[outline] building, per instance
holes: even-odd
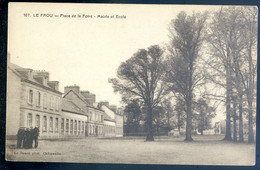
[[[49,73],[45,71],[37,71],[30,69],[21,67],[14,64],[10,63],[8,58],[7,75],[7,108],[6,115],[6,135],[8,139],[15,138],[20,127],[26,127],[30,128],[39,127],[40,133],[40,138],[81,137],[88,137],[93,136],[97,137],[108,136],[122,136],[123,120],[122,115],[116,114],[117,110],[117,107],[109,108],[109,103],[96,103],[96,96],[88,91],[81,91],[79,86],[75,85],[65,87],[63,96],[59,89],[59,81],[49,81]]]
[[[7,96],[6,119],[6,138],[15,138],[19,127],[39,127],[40,133],[41,138],[50,137],[59,137],[59,126],[61,119],[61,109],[60,107],[62,94],[59,90],[59,81],[49,81],[49,73],[45,71],[37,71],[27,68],[23,68],[14,64],[10,63],[8,57],[7,72]]]
[[[85,115],[87,121],[85,121],[85,136],[103,136],[103,129],[104,115],[104,111],[94,106],[95,100],[95,95],[85,91],[80,91],[80,87],[76,85],[72,85],[74,86],[66,86],[64,89],[65,94],[64,94],[63,98],[72,101],[76,106],[82,110],[84,115]],[[70,123],[73,124],[73,122]]]
[[[62,107],[61,120],[61,128],[60,133],[61,137],[82,137],[87,136],[87,131],[88,117],[83,109],[82,109],[78,106],[72,101],[65,98],[62,98],[62,104],[61,109]]]
[[[99,107],[105,112],[104,125],[105,131],[104,135],[107,136],[112,136],[119,137],[123,136],[123,116],[118,114],[117,113],[117,107],[113,105],[112,106],[112,107],[110,106],[108,101],[102,101],[104,102],[99,102]]]

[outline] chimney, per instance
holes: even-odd
[[[105,106],[109,107],[109,102],[107,101],[101,101],[100,103],[99,101],[100,105],[107,105]]]
[[[82,91],[80,92],[86,99],[89,98],[90,92],[88,91]]]
[[[110,109],[116,113],[117,113],[117,106],[115,105],[110,105],[110,107],[109,105]]]
[[[77,85],[71,85],[73,86],[68,86],[64,87],[64,94],[68,93],[71,89],[72,90],[76,93],[79,94],[80,90],[80,87]]]
[[[90,94],[91,102],[92,100],[92,106],[96,101],[96,95],[94,94]]]

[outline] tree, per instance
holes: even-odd
[[[166,122],[162,119],[164,119],[166,115],[165,113],[166,113],[164,108],[161,106],[156,106],[153,111],[154,116],[154,120],[156,129],[157,135],[160,136],[160,130],[162,126],[163,128],[163,126]]]
[[[252,59],[252,51],[254,54],[256,47],[257,13],[255,8],[251,7],[232,7],[224,8],[222,7],[219,11],[215,12],[212,19],[208,41],[210,45],[211,57],[211,68],[213,68],[214,72],[211,76],[214,83],[223,87],[226,91],[225,95],[226,99],[225,103],[226,107],[226,131],[225,140],[232,140],[231,133],[231,118],[232,112],[234,120],[233,123],[236,124],[236,103],[238,103],[239,119],[239,141],[243,142],[243,96],[245,93],[248,98],[248,107],[251,108],[253,92],[255,88],[254,87],[255,66]],[[251,136],[249,137],[253,137],[252,124],[252,116],[249,117],[249,129]],[[248,114],[252,115],[252,109],[249,109]],[[225,82],[219,81],[219,80],[225,78]],[[231,103],[233,103],[233,112],[231,108]]]
[[[248,141],[249,143],[253,143],[254,141],[253,124],[253,114],[254,110],[253,107],[253,103],[255,98],[256,86],[256,60],[254,60],[254,56],[256,56],[257,50],[257,34],[258,26],[257,28],[258,15],[258,11],[256,7],[244,7],[244,9],[242,12],[245,28],[246,29],[244,37],[245,37],[246,47],[244,55],[244,59],[246,66],[244,69],[240,68],[241,73],[242,71],[241,77],[245,91],[247,99],[248,107],[248,128],[249,126]]]
[[[211,120],[216,116],[215,109],[213,107],[209,106],[208,102],[205,99],[201,98],[196,102],[196,109],[198,113],[197,118],[198,125],[198,129],[201,133],[202,136],[203,134],[203,130],[206,130],[211,128]]]
[[[172,125],[171,120],[174,116],[174,114],[173,107],[171,101],[171,97],[166,99],[162,102],[161,103],[163,110],[164,108],[165,114],[165,119],[166,119],[164,123],[166,130],[169,131],[172,129],[173,129],[173,123]]]
[[[171,24],[169,29],[171,37],[171,42],[169,48],[169,52],[170,52],[166,76],[166,80],[169,84],[170,90],[174,93],[181,97],[185,103],[186,121],[186,136],[185,141],[192,141],[191,133],[192,127],[192,108],[194,96],[194,89],[200,84],[203,77],[199,72],[196,72],[196,64],[197,58],[201,56],[199,53],[202,46],[204,40],[205,30],[205,25],[207,18],[207,13],[194,13],[189,16],[185,12],[181,11],[177,16],[177,18],[171,21]]]
[[[180,129],[184,126],[185,122],[185,110],[184,106],[185,108],[185,103],[181,100],[177,100],[177,102],[175,106],[175,107],[174,111],[175,110],[177,114],[177,127],[180,134]]]
[[[109,80],[113,87],[115,92],[121,93],[124,98],[131,99],[137,99],[141,101],[145,105],[147,117],[147,122],[148,130],[146,138],[146,141],[154,141],[153,132],[153,109],[160,103],[162,99],[165,94],[165,84],[161,81],[164,74],[163,54],[163,50],[157,45],[155,45],[148,48],[148,50],[143,49],[139,50],[129,59],[125,62],[121,63],[118,69],[117,73],[118,79],[114,78]]]
[[[217,81],[213,81],[224,88],[226,92],[225,96],[226,114],[226,132],[224,140],[232,140],[231,133],[231,110],[232,90],[234,86],[234,82],[232,80],[233,76],[232,69],[233,64],[232,61],[234,56],[239,53],[239,50],[241,50],[241,46],[238,47],[238,38],[240,35],[239,29],[240,25],[238,19],[239,21],[239,11],[234,8],[230,7],[231,8],[222,8],[218,11],[214,13],[211,24],[208,42],[209,42],[211,49],[212,53],[211,55],[215,63],[212,67],[215,72],[214,76],[212,75],[210,76],[214,78],[218,76],[219,77],[215,79],[225,79],[225,82]]]
[[[132,132],[137,133],[139,129],[140,125],[140,123],[142,116],[141,108],[137,100],[133,100],[131,103],[127,104],[124,110],[124,114],[125,114],[127,119],[126,124],[127,128],[126,126],[126,132],[128,133]]]

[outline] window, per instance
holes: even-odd
[[[35,126],[39,128],[40,126],[40,115],[36,115],[36,122],[35,120],[36,124]]]
[[[55,121],[55,132],[58,132],[58,118],[56,118]]]
[[[50,96],[50,103],[49,104],[51,109],[53,109],[53,104],[54,100],[53,102],[53,96]]]
[[[49,131],[52,132],[53,132],[53,117],[50,117],[50,124]]]
[[[77,120],[75,120],[74,127],[74,134],[77,134]]]
[[[47,96],[44,92],[43,99],[43,107],[46,108],[47,108]]]
[[[66,131],[68,134],[69,130],[69,119],[66,119]]]
[[[55,105],[57,111],[58,109],[59,111],[59,99],[60,98],[56,97],[56,103],[55,101],[56,107]]]
[[[30,113],[28,113],[27,118],[27,125],[28,127],[32,127],[32,114]]]
[[[84,132],[84,122],[82,120],[82,130],[81,128],[83,134]]]
[[[103,122],[103,115],[101,115],[101,122]]]
[[[78,125],[78,134],[80,134],[81,130],[81,122],[79,120]]]
[[[47,117],[45,116],[43,116],[43,132],[46,132],[47,130]]]
[[[90,112],[90,121],[92,121],[92,112]]]
[[[41,104],[41,94],[38,90],[37,104],[37,106],[40,106]]]
[[[61,121],[61,131],[63,134],[64,130],[64,118],[62,118]]]
[[[30,89],[28,93],[28,102],[29,104],[33,104],[33,90]]]
[[[73,120],[71,120],[70,123],[70,133],[73,134]]]

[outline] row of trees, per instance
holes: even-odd
[[[170,99],[166,99],[153,109],[153,130],[156,135],[167,134],[170,130],[174,129],[178,129],[179,133],[181,134],[184,132],[180,130],[185,126],[185,118],[184,103],[179,101],[174,106]],[[124,127],[124,131],[125,135],[142,135],[146,132],[147,128],[145,123],[147,116],[146,109],[141,103],[135,100],[127,104],[124,111],[126,121]],[[212,128],[211,119],[215,117],[215,108],[210,106],[207,100],[201,98],[197,101],[193,103],[195,107],[193,111],[193,116],[192,129],[198,131],[203,135],[203,131]]]
[[[123,101],[129,104],[133,101],[142,106],[143,113],[145,113],[145,119],[148,131],[146,141],[154,141],[153,134],[154,122],[160,121],[158,114],[161,110],[165,110],[164,115],[170,115],[171,109],[164,109],[169,107],[169,101],[165,98],[175,98],[175,109],[177,118],[183,117],[181,113],[185,113],[186,125],[186,141],[192,141],[192,123],[193,119],[201,120],[200,129],[202,133],[209,119],[215,116],[215,108],[211,107],[209,101],[213,99],[224,103],[226,107],[226,133],[225,140],[232,140],[231,131],[231,116],[233,119],[233,124],[236,128],[237,109],[239,113],[239,141],[243,141],[243,112],[248,115],[249,134],[248,139],[249,143],[254,142],[253,126],[253,122],[255,87],[256,61],[252,58],[256,56],[257,28],[257,9],[253,7],[231,7],[225,8],[221,7],[218,11],[211,13],[207,12],[201,13],[194,13],[190,15],[184,12],[180,12],[170,23],[169,31],[170,35],[170,42],[165,51],[157,45],[152,46],[147,49],[138,50],[131,58],[121,64],[117,73],[118,78],[108,79],[116,92],[122,93]],[[211,84],[219,88],[214,94],[214,90],[206,90]],[[234,128],[233,140],[236,141],[237,133]],[[165,108],[158,111],[159,106]],[[168,116],[168,121],[170,125],[170,116]],[[198,114],[196,116],[196,110],[198,110]]]

